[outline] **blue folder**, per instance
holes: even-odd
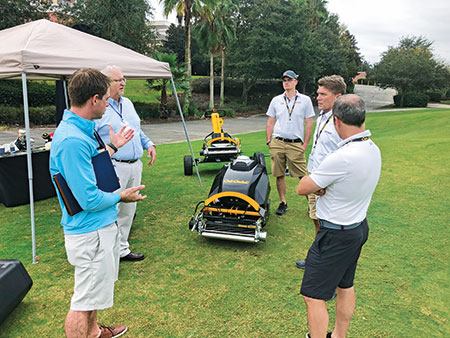
[[[101,152],[92,159],[93,166],[97,182],[97,187],[104,192],[113,192],[120,187],[119,181],[110,157],[108,152],[106,150]],[[59,192],[63,200],[65,207],[71,217],[83,210],[80,206],[67,184],[67,183],[61,173],[56,173],[53,177]]]

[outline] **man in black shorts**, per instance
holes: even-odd
[[[366,216],[369,205],[380,175],[381,167],[381,157],[379,149],[370,138],[370,131],[365,129],[365,102],[356,95],[343,95],[336,100],[333,107],[335,129],[343,141],[338,144],[338,149],[326,157],[319,166],[308,176],[303,177],[298,186],[297,193],[304,196],[317,191],[320,196],[316,203],[316,212],[320,226],[314,242],[308,252],[305,271],[300,292],[303,296],[307,305],[309,332],[306,337],[319,338],[332,337],[345,338],[355,306],[356,298],[353,283],[357,263],[362,247],[367,240],[369,231]],[[335,288],[337,292],[335,325],[333,332],[327,334],[329,320],[325,301],[332,298]]]

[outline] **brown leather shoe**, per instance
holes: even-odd
[[[108,327],[103,325],[99,325],[99,327],[101,331],[99,338],[112,338],[122,336],[128,329],[128,327],[124,325],[116,326],[112,326]]]

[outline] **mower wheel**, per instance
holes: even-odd
[[[190,155],[185,155],[184,158],[184,175],[189,176],[191,176],[193,173],[193,163],[192,156]]]

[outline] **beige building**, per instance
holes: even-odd
[[[168,21],[166,20],[161,20],[159,21],[150,21],[150,25],[152,25],[155,29],[156,35],[156,39],[159,41],[166,41],[167,39],[167,31],[169,27],[172,24]]]

